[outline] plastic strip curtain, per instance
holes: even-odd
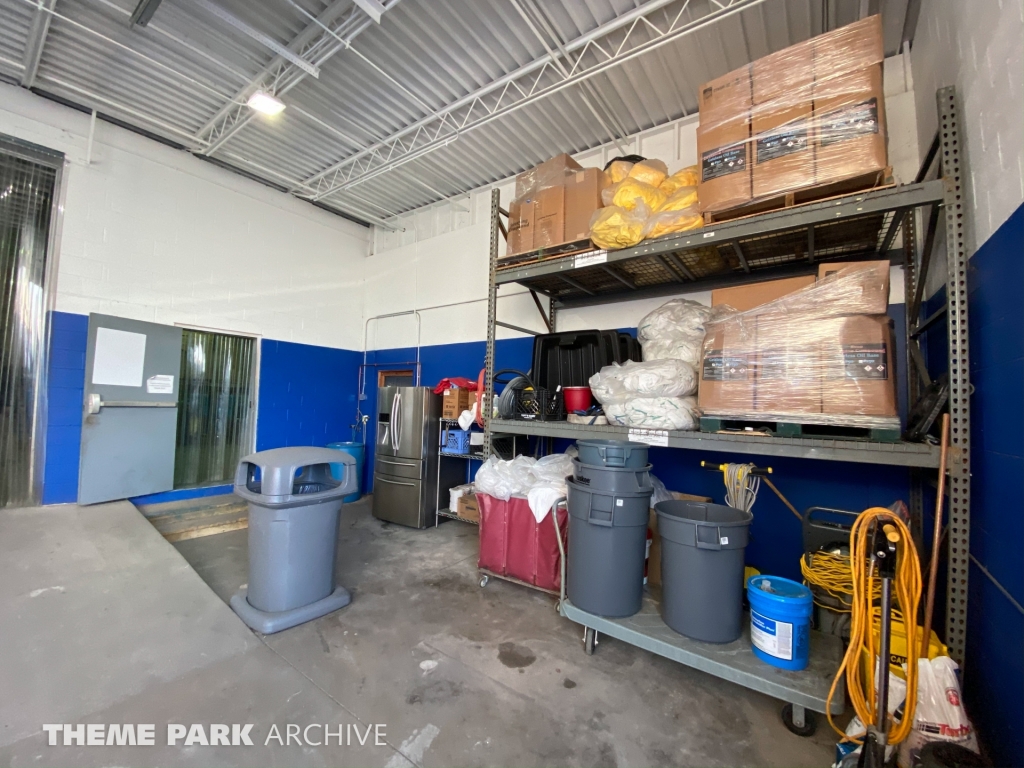
[[[252,338],[186,329],[183,334],[181,376],[179,391],[177,439],[175,461],[175,488],[191,487],[232,480],[240,457],[252,452],[252,436],[254,388],[255,342]]]
[[[0,507],[33,503],[33,443],[35,419],[39,406],[39,382],[44,374],[46,317],[44,279],[57,170],[3,151],[6,147],[0,142],[0,458]]]

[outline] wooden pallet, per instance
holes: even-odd
[[[522,266],[524,265],[586,252],[596,250],[592,242],[588,239],[583,239],[520,254],[503,257],[498,260],[497,266],[498,270]]]
[[[739,433],[768,435],[783,438],[807,438],[882,442],[891,443],[900,441],[901,433],[899,427],[887,428],[874,428],[859,426],[846,426],[775,420],[768,419],[762,420],[714,416],[702,416],[700,422],[700,431],[708,433]]]
[[[705,226],[752,216],[812,203],[818,203],[860,192],[893,187],[891,166],[884,169],[837,182],[808,187],[781,195],[759,200],[724,211],[703,213]]]

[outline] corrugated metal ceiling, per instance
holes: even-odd
[[[372,222],[502,179],[561,151],[577,152],[675,119],[696,110],[696,91],[703,82],[766,54],[857,19],[864,9],[882,12],[887,55],[899,50],[910,0],[570,0],[390,0],[378,26],[349,0],[163,0],[147,27],[129,25],[135,0],[42,0],[53,11],[33,86],[181,145],[357,219]],[[452,121],[437,122],[395,144],[395,134],[533,62],[546,60],[547,67],[535,70],[533,89],[545,89],[616,54],[655,40],[671,28],[713,19],[711,23],[471,129],[455,131]],[[0,75],[22,83],[31,56],[33,17],[47,12],[37,0],[0,0]],[[209,10],[212,3],[320,69],[318,78],[312,78]],[[524,77],[452,115],[466,126],[500,104],[506,105],[530,93],[532,81]],[[288,107],[278,118],[250,117],[244,98],[258,87],[277,91]],[[453,140],[416,157],[437,131]],[[628,26],[602,31],[632,14],[644,17]],[[573,42],[586,35],[599,35],[587,48]],[[565,58],[558,48],[578,49]],[[340,163],[343,169],[316,178]]]

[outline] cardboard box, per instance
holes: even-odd
[[[813,275],[776,280],[713,290],[711,302],[712,306],[729,305],[740,311],[744,312],[787,295],[793,292],[814,284],[816,279]]]
[[[749,65],[703,85],[699,95],[700,112],[697,139],[701,178],[698,188],[699,205],[702,212],[727,210],[749,201],[751,196],[750,159],[750,118],[751,96],[750,68]]]
[[[783,109],[794,106],[809,99],[810,88],[814,81],[814,47],[812,41],[805,41],[756,60],[751,66],[752,88],[752,99],[755,115],[763,104],[775,109]]]
[[[755,109],[752,119],[752,195],[754,199],[774,196],[815,184],[814,145],[812,139],[812,102],[810,98],[810,89],[806,89],[807,100],[797,105],[775,108],[765,106]]]
[[[816,335],[803,332],[803,323],[790,321],[776,316],[757,317],[757,350],[755,362],[755,410],[760,413],[778,415],[795,414],[802,415],[822,413],[822,368],[820,354],[820,340]]]
[[[823,280],[848,268],[857,268],[857,274],[862,276],[857,286],[851,286],[855,292],[851,297],[844,296],[844,304],[848,301],[854,302],[850,310],[863,314],[887,314],[890,291],[890,263],[886,259],[860,262],[839,262],[823,263],[819,265],[818,279]],[[870,269],[870,272],[859,272],[863,269]]]
[[[881,416],[897,417],[895,382],[896,371],[894,336],[890,319],[885,316],[854,315],[821,320],[818,335],[821,340],[821,352],[823,364],[822,409],[823,414]]]
[[[517,176],[515,198],[520,199],[534,194],[544,187],[555,185],[562,185],[569,174],[583,169],[580,165],[567,154],[563,153],[552,158]]]
[[[886,126],[881,63],[859,70],[814,83],[813,138],[815,149],[815,177],[817,185],[832,183],[869,173],[883,171],[888,165],[886,137]]]
[[[590,222],[595,211],[602,206],[601,196],[606,176],[599,168],[587,168],[568,175],[565,180],[564,205],[565,212],[564,225],[564,242],[570,242],[589,238]]]
[[[442,412],[441,417],[447,419],[457,419],[463,411],[471,408],[476,394],[466,389],[458,388],[446,389],[442,394]]]
[[[733,123],[720,125],[710,128],[698,127],[697,134],[698,155],[701,166],[701,178],[698,188],[699,207],[701,212],[723,211],[749,202],[751,198],[750,149],[750,131],[749,114]]]
[[[535,205],[532,200],[520,201],[511,202],[509,209],[509,224],[506,255],[513,255],[528,252],[534,250],[534,229]]]
[[[647,568],[648,583],[652,585],[662,585],[661,568],[661,537],[658,530],[657,514],[652,506],[649,515],[649,527],[652,534],[650,550],[648,555]],[[694,501],[704,503],[713,503],[713,498],[704,496],[700,496],[671,491],[672,499]]]
[[[456,513],[459,517],[473,521],[479,521],[479,507],[475,493],[468,492],[461,495],[458,500],[458,505]]]
[[[815,37],[811,41],[816,81],[821,81],[840,74],[851,72],[882,63],[884,59],[884,45],[882,25],[880,15],[876,14]]]
[[[565,206],[565,187],[560,185],[542,188],[536,195],[535,201],[534,250],[558,245],[564,242]]]
[[[748,319],[741,321],[727,321],[712,325],[705,340],[699,374],[698,405],[703,412],[712,415],[743,415],[753,412],[755,379],[753,367],[755,351],[756,324]]]
[[[728,73],[701,86],[698,96],[698,101],[700,124],[707,128],[724,122],[731,122],[748,111],[751,103],[751,69],[749,65]]]

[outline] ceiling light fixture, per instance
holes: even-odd
[[[263,114],[272,116],[281,113],[285,108],[285,104],[280,100],[274,96],[264,91],[257,91],[251,95],[247,101],[247,105],[254,110]]]

